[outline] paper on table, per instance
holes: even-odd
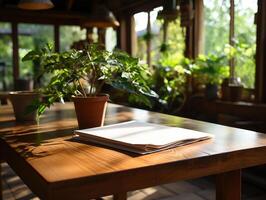
[[[76,130],[75,133],[81,140],[85,140],[98,143],[116,148],[143,154],[157,151],[183,145],[188,144],[207,139],[212,138],[212,135],[205,133],[187,129],[175,127],[171,127],[149,123],[133,121],[126,122],[102,127],[100,127],[80,130]]]

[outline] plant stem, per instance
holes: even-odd
[[[91,83],[90,88],[90,93],[92,96],[93,90],[92,92],[94,85],[95,87],[96,79],[96,71],[95,73],[96,69],[96,68],[94,64],[92,63],[94,62],[91,63],[92,67],[92,77],[93,77],[91,82],[90,85]],[[89,52],[87,51],[88,58],[89,58],[91,62],[92,60]]]
[[[80,88],[81,86],[83,96],[86,97],[87,97],[86,92],[83,87],[79,79],[78,81]]]

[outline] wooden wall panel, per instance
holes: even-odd
[[[266,1],[264,0],[258,0],[258,4],[257,23],[257,39],[256,60],[256,80],[255,84],[256,90],[256,101],[262,103],[266,103],[266,52]]]
[[[133,16],[129,15],[130,16],[124,16],[120,18],[120,26],[118,29],[118,39],[119,39],[118,43],[118,47],[131,55],[135,55],[136,51],[136,45],[137,41],[135,29],[135,21]]]

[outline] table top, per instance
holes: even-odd
[[[12,167],[33,190],[36,194],[46,199],[53,199],[67,197],[74,193],[84,199],[88,198],[88,194],[92,197],[113,194],[114,192],[129,191],[137,189],[185,179],[195,178],[253,166],[266,163],[265,153],[266,149],[266,135],[255,132],[239,129],[173,116],[111,104],[108,105],[105,124],[110,124],[132,120],[136,120],[191,129],[213,134],[215,138],[204,141],[147,155],[138,155],[87,142],[78,142],[72,139],[73,130],[77,128],[77,123],[72,103],[58,104],[44,114],[39,125],[28,123],[16,123],[11,106],[0,106],[0,128],[2,155]],[[87,191],[86,196],[77,192],[81,190]],[[77,190],[78,185],[80,190]]]

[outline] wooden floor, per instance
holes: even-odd
[[[208,177],[209,178],[205,178],[187,181],[182,181],[174,183],[164,185],[156,187],[148,188],[128,193],[128,199],[131,200],[215,200],[215,187],[212,178]],[[3,181],[2,179],[3,189],[3,200],[36,200],[40,199],[36,197],[22,181],[6,163],[2,163],[2,173]],[[265,190],[254,185],[253,184],[244,182],[243,185],[243,199],[248,200],[266,200],[266,192]],[[111,200],[111,197],[104,197],[105,200]]]

